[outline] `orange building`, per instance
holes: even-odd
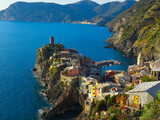
[[[99,89],[97,87],[95,90],[95,96],[97,97],[100,93]]]

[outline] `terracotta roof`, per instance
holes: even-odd
[[[59,53],[71,53],[67,51],[66,51],[62,51]]]

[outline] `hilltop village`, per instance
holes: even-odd
[[[81,113],[78,117],[78,119],[93,119],[97,120],[102,118],[105,119],[115,119],[126,118],[132,119],[136,117],[139,118],[141,115],[141,110],[143,110],[147,104],[149,104],[154,101],[160,89],[160,60],[144,62],[141,58],[141,54],[140,53],[137,59],[137,65],[132,65],[128,67],[128,71],[116,70],[107,70],[102,72],[99,68],[105,67],[113,65],[120,65],[121,62],[114,60],[95,62],[90,58],[78,53],[78,51],[74,49],[66,49],[63,44],[58,44],[54,43],[54,37],[50,37],[50,44],[45,45],[41,48],[37,50],[37,58],[34,70],[40,79],[43,85],[47,87],[47,90],[43,90],[42,93],[48,101],[57,107],[48,108],[44,109],[40,114],[40,118],[43,120],[47,120],[52,119],[56,116],[63,114],[67,111],[71,109],[75,110],[77,107],[81,107]]]

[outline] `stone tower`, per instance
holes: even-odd
[[[50,39],[50,44],[54,44],[54,37],[51,36]]]

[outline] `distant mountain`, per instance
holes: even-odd
[[[52,3],[41,3],[43,2],[35,3],[17,2],[9,6],[7,9],[0,11],[0,20],[15,21],[25,21],[44,22],[72,22],[89,20],[96,17],[96,16],[103,15],[107,14],[107,12],[111,11],[113,16],[114,13],[114,10],[119,10],[114,8],[122,5],[120,4],[123,4],[123,2],[112,2],[101,5],[89,0],[82,0],[82,1],[75,3],[71,4],[63,5]],[[129,6],[126,4],[127,6],[123,5],[123,10],[124,10],[128,9],[130,6],[134,4],[134,2],[131,2]],[[122,12],[121,8],[120,10],[119,12],[115,11],[116,13],[114,16],[115,16]],[[113,17],[109,15],[108,16],[110,20],[115,17]],[[92,21],[95,22],[97,21]],[[126,0],[128,1],[130,0]]]
[[[136,4],[126,11],[122,13],[107,25],[109,26],[111,31],[115,33],[114,35],[109,38],[106,42],[110,42],[110,47],[121,50],[125,52],[127,56],[136,56],[141,55],[141,59],[145,61],[151,60],[155,60],[160,59],[160,4],[159,0],[139,0]]]
[[[102,5],[97,7],[96,10],[99,11],[105,10],[105,8],[109,8],[103,13],[102,13],[89,21],[96,23],[100,25],[103,25],[114,19],[116,16],[128,9],[136,3],[136,1],[134,0],[127,0],[123,2],[112,2],[105,4]],[[97,9],[98,8],[100,9]]]

